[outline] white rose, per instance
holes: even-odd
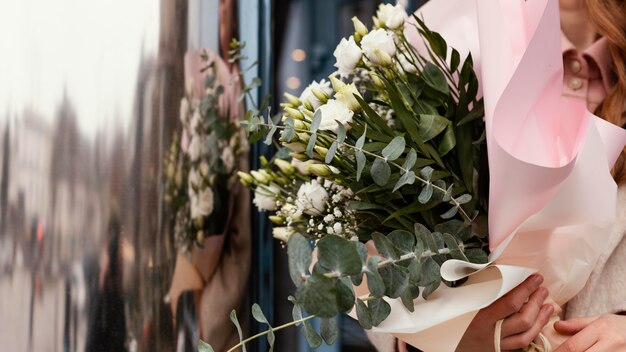
[[[313,108],[313,110],[317,109],[322,103],[319,100],[313,93],[312,90],[313,88],[318,89],[325,93],[330,97],[333,92],[332,88],[329,82],[323,79],[318,83],[317,81],[313,81],[302,93],[299,99],[304,103],[310,104]]]
[[[204,147],[204,143],[203,138],[196,134],[194,134],[189,144],[188,151],[191,161],[197,161],[202,154],[203,154],[205,149]]]
[[[280,191],[274,186],[272,185],[268,187],[269,189],[259,187],[255,191],[254,199],[253,200],[253,204],[257,207],[259,211],[276,211],[276,194]]]
[[[328,198],[328,192],[315,180],[302,184],[298,190],[296,204],[298,209],[309,215],[320,216],[325,209]]]
[[[343,103],[339,101],[335,100],[329,100],[326,104],[320,107],[321,113],[322,114],[319,129],[324,130],[329,130],[337,134],[338,128],[338,121],[348,130],[353,119],[353,112]]]
[[[404,54],[400,55],[398,55],[398,59],[399,63],[397,65],[398,70],[402,72],[403,71],[409,73],[415,73],[417,72],[417,68],[414,64],[410,62]]]
[[[398,4],[394,6],[390,4],[381,4],[378,9],[376,14],[378,19],[380,23],[384,24],[388,28],[394,30],[400,28],[404,23],[407,18],[407,14],[405,9],[402,5]]]
[[[287,243],[290,237],[294,232],[293,230],[287,227],[276,227],[272,229],[272,234],[274,238],[281,241],[285,243]]]
[[[377,29],[364,36],[361,42],[361,47],[364,53],[369,60],[376,64],[383,64],[384,58],[380,56],[387,54],[390,58],[394,56],[396,52],[396,47],[393,36],[384,29]],[[377,53],[377,50],[383,53],[384,54]]]
[[[221,159],[223,162],[226,168],[226,172],[231,172],[234,166],[235,158],[233,152],[231,148],[227,146],[222,151],[221,155]]]
[[[357,65],[361,60],[362,54],[361,50],[356,43],[353,36],[350,36],[348,40],[344,38],[340,41],[333,54],[335,56],[336,60],[335,66],[338,70],[341,75],[346,75],[351,73],[355,69]]]
[[[191,214],[192,218],[210,215],[213,211],[214,207],[214,196],[213,191],[208,187],[199,192],[198,194],[191,197]]]

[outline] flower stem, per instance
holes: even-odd
[[[267,330],[250,337],[242,341],[228,350],[226,352],[234,352],[238,348],[243,346],[247,343],[255,339],[265,335],[269,334],[270,331],[278,331],[288,327],[296,325],[303,322],[307,321],[316,317],[315,315],[313,315],[288,323],[287,323],[277,327],[271,328]]]

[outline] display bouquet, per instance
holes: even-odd
[[[272,328],[257,305],[252,306],[253,318],[269,326],[268,330],[238,343],[229,352],[264,334],[272,346],[276,330],[300,324],[311,347],[333,342],[337,336],[336,315],[346,312],[357,319],[364,328],[391,334],[425,351],[453,351],[476,313],[510,291],[534,272],[542,272],[551,299],[563,305],[583,287],[602,248],[614,218],[616,187],[609,171],[626,142],[625,132],[588,112],[584,103],[562,96],[562,59],[560,51],[558,3],[553,1],[494,0],[488,1],[432,0],[410,19],[401,6],[380,5],[370,31],[356,18],[354,36],[342,40],[335,51],[338,71],[328,81],[314,82],[298,97],[287,95],[283,113],[276,118],[262,117],[262,111],[250,111],[244,126],[254,139],[271,143],[277,131],[282,149],[271,161],[262,160],[262,169],[240,174],[241,182],[255,192],[254,204],[262,211],[271,211],[275,237],[286,243],[291,277],[295,285],[293,322]],[[320,335],[307,321],[320,316]],[[474,66],[472,58],[479,56],[480,67]],[[475,70],[482,72],[480,86]],[[234,312],[230,319],[238,326]],[[427,28],[420,16],[429,21]]]
[[[216,61],[209,61],[208,53],[203,53],[202,57],[205,67],[200,71],[205,74],[203,95],[198,99],[191,90],[181,99],[180,110],[181,133],[173,136],[171,146],[164,163],[165,187],[165,202],[170,205],[173,216],[173,231],[177,247],[186,253],[195,245],[201,245],[204,239],[211,235],[223,234],[230,216],[233,196],[237,185],[237,163],[247,150],[247,142],[243,136],[238,121],[229,118],[230,113],[221,109],[219,104],[225,89],[219,82],[217,75]]]

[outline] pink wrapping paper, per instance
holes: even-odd
[[[488,265],[475,265],[453,260],[446,262],[442,268],[442,276],[450,281],[470,275],[468,282],[461,287],[452,289],[442,286],[426,301],[420,299],[413,314],[405,309],[399,300],[389,300],[393,310],[390,317],[374,330],[393,334],[412,345],[426,351],[453,351],[476,312],[492,303],[537,271],[543,274],[552,299],[562,305],[582,289],[605,243],[614,220],[617,187],[610,174],[610,169],[626,143],[626,131],[589,113],[584,102],[562,97],[563,72],[558,2],[549,0],[432,0],[417,13],[432,30],[440,32],[450,45],[465,54],[471,51],[482,77],[481,84],[484,97],[490,172],[489,221],[491,256]],[[407,36],[418,43],[414,28],[407,25]]]

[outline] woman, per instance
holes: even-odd
[[[564,64],[564,94],[576,99],[585,99],[590,110],[614,124],[624,126],[625,120],[626,86],[626,0],[560,0],[561,24],[563,34]],[[626,290],[626,272],[623,268],[626,261],[626,178],[625,152],[623,152],[615,167],[613,174],[619,186],[617,221],[607,250],[600,259],[585,287],[565,308],[564,316],[569,319],[554,323],[554,328],[561,336],[553,339],[553,343],[562,344],[554,352],[603,351],[626,351]],[[542,330],[554,313],[554,308],[546,303],[547,289],[540,287],[542,278],[538,276],[533,276],[489,307],[480,311],[468,328],[457,351],[487,351],[495,347],[486,345],[485,341],[493,341],[495,322],[503,318],[500,345],[503,351],[526,347]]]
[[[585,288],[563,308],[553,306],[547,302],[548,291],[541,286],[543,279],[540,275],[532,276],[506,295],[478,313],[468,328],[456,350],[460,352],[489,352],[495,350],[494,337],[496,322],[502,320],[500,340],[500,349],[506,351],[524,348],[542,332],[550,338],[554,352],[611,351],[626,351],[626,273],[626,212],[626,155],[624,151],[615,166],[613,174],[619,186],[617,217],[607,248],[600,258]],[[560,0],[563,57],[564,61],[564,85],[563,94],[575,99],[585,99],[590,111],[617,125],[624,126],[626,121],[626,0]],[[549,325],[550,318],[557,315],[566,320]],[[414,350],[399,341],[398,351]]]

